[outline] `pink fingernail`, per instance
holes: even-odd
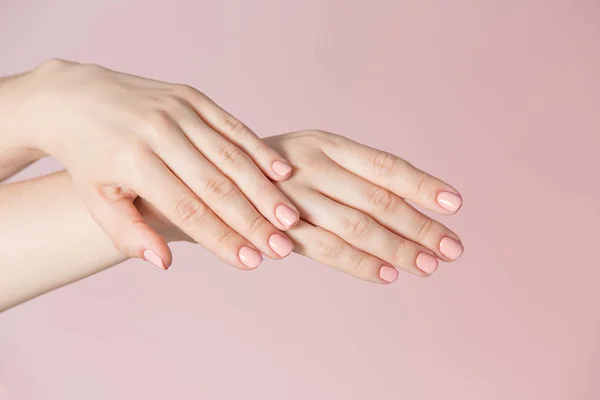
[[[249,267],[253,269],[257,267],[262,263],[263,259],[261,254],[255,250],[247,246],[245,246],[240,249],[239,254],[239,258],[242,262],[244,264]]]
[[[464,250],[462,244],[458,241],[452,238],[448,237],[444,237],[440,242],[439,247],[441,253],[450,259],[454,260],[461,256]]]
[[[398,271],[394,268],[389,266],[383,265],[380,269],[379,273],[379,277],[383,280],[389,283],[393,282],[397,279],[398,275]]]
[[[149,262],[155,266],[163,270],[166,270],[162,260],[158,254],[151,250],[147,249],[146,249],[143,254],[145,260]]]
[[[269,244],[272,250],[277,254],[282,257],[289,255],[292,251],[294,247],[290,239],[283,235],[278,233],[272,235],[269,239]]]
[[[437,258],[426,253],[421,253],[417,256],[416,263],[417,267],[422,271],[428,274],[432,274],[437,268],[438,262]]]
[[[462,198],[456,194],[451,192],[440,192],[437,197],[437,201],[440,206],[446,210],[452,213],[456,212],[461,207],[462,203]]]
[[[277,218],[285,227],[289,227],[295,224],[299,220],[299,216],[294,210],[289,207],[285,205],[280,205],[275,209],[275,214]]]
[[[288,164],[284,162],[280,161],[276,161],[272,164],[272,168],[275,173],[281,176],[286,176],[292,171],[292,167]]]

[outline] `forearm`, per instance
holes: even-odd
[[[123,256],[116,250],[112,243],[89,215],[85,204],[78,194],[66,171],[18,183],[0,185],[0,311],[59,287],[78,280],[103,270],[124,260]],[[142,215],[149,213],[140,207]]]

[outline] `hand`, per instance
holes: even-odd
[[[98,66],[53,60],[45,63],[30,73],[17,77],[21,90],[12,90],[14,109],[11,127],[12,134],[20,138],[23,146],[39,149],[61,161],[80,190],[93,217],[123,254],[130,257],[142,257],[167,269],[172,257],[166,242],[140,215],[132,202],[139,196],[151,203],[157,210],[190,237],[228,263],[243,269],[255,268],[262,260],[261,252],[272,258],[286,257],[294,246],[282,232],[298,222],[298,211],[269,179],[277,181],[285,180],[291,173],[289,163],[245,126],[197,90],[186,86],[166,83],[120,73]]]
[[[287,232],[295,243],[295,252],[362,279],[383,284],[395,281],[398,275],[397,269],[402,269],[420,276],[428,276],[438,268],[438,259],[449,262],[462,255],[463,247],[458,236],[442,224],[426,216],[411,206],[407,200],[442,215],[454,214],[462,206],[462,199],[457,190],[395,156],[357,143],[344,137],[321,131],[303,131],[265,138],[266,142],[289,160],[295,171],[288,180],[276,184],[297,206],[301,214],[301,222]]]

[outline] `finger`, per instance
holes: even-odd
[[[420,276],[426,276],[432,274],[438,266],[438,259],[425,247],[397,235],[380,225],[370,217],[363,213],[338,203],[316,192],[306,191],[304,195],[296,197],[304,220],[335,234],[353,246],[383,260],[392,265]]]
[[[166,134],[153,146],[156,153],[179,180],[185,184],[193,192],[226,224],[251,242],[263,253],[269,257],[278,259],[289,255],[293,249],[292,242],[259,213],[235,184],[208,161],[197,151],[177,125],[173,124],[164,128]],[[260,171],[255,171],[266,180]]]
[[[329,141],[330,145],[326,145],[323,150],[332,160],[345,169],[356,174],[373,183],[389,190],[399,196],[435,212],[447,214],[456,213],[462,205],[462,198],[458,191],[444,182],[418,169],[406,161],[389,153],[363,145],[338,135],[334,135],[335,140]]]
[[[336,235],[323,229],[310,224],[305,221],[300,221],[296,227],[289,232],[295,244],[295,252],[338,270],[370,282],[382,284],[388,284],[393,282],[397,279],[398,273],[396,269],[379,259],[363,251],[357,249],[346,242]]]
[[[163,215],[192,239],[224,261],[237,268],[245,270],[256,268],[262,261],[262,256],[247,240],[234,231],[222,221],[188,188],[176,178],[170,170],[155,155],[145,157],[140,163],[140,175],[144,179],[132,185],[137,193],[153,205]]]
[[[189,87],[183,86],[179,93],[181,97],[191,104],[198,116],[210,127],[233,143],[245,152],[260,169],[265,174],[270,178],[277,181],[286,180],[291,174],[292,168],[288,162],[277,152],[265,143],[251,130],[244,124],[230,114],[201,92]]]
[[[156,266],[162,269],[168,269],[172,261],[172,254],[164,238],[155,231],[142,217],[134,205],[135,194],[116,185],[93,185],[87,184],[83,191],[86,203],[93,218],[110,238],[117,249],[126,256],[142,258]]]
[[[257,210],[279,229],[284,230],[288,229],[296,224],[299,218],[297,209],[286,197],[260,170],[248,155],[241,149],[231,142],[208,127],[194,112],[189,106],[181,105],[176,112],[177,121],[188,138],[198,151],[217,168],[230,178]]]
[[[350,173],[338,167],[334,167],[327,171],[326,179],[316,176],[313,180],[313,188],[330,198],[349,207],[360,211],[372,217],[376,222],[397,234],[426,247],[432,251],[441,259],[445,261],[453,261],[463,253],[463,247],[458,236],[444,225],[421,213],[397,195],[358,176]]]

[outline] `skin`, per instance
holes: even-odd
[[[221,259],[241,270],[251,270],[263,261],[259,251],[271,258],[281,258],[293,251],[364,280],[380,284],[395,282],[401,269],[425,277],[437,270],[438,260],[453,261],[464,251],[458,236],[443,225],[414,209],[412,203],[444,216],[457,212],[463,200],[454,188],[393,155],[324,131],[305,131],[258,139],[250,130],[195,89],[118,73],[101,67],[52,60],[29,72],[0,80],[0,181],[35,161],[50,154],[65,164],[67,171],[27,181],[0,185],[0,311],[56,288],[98,272],[132,257],[142,257],[165,270],[172,262],[168,242],[184,240],[199,243]],[[280,214],[281,207],[288,207],[288,214]]]
[[[440,242],[448,237],[460,240],[457,235],[440,223],[424,215],[408,204],[408,200],[441,214],[450,214],[436,201],[438,193],[455,190],[443,182],[417,169],[405,161],[392,155],[357,143],[338,135],[320,131],[303,131],[266,138],[267,143],[286,157],[294,168],[290,178],[275,184],[301,209],[302,219],[288,233],[294,242],[295,252],[361,279],[379,284],[387,284],[394,281],[398,275],[383,275],[389,279],[382,279],[381,271],[385,268],[406,270],[419,276],[431,275],[418,268],[416,261],[419,254],[425,253],[445,261],[453,260],[440,252]],[[126,259],[90,215],[69,173],[61,172],[29,181],[0,185],[0,236],[4,238],[0,243],[0,311],[51,290],[99,272]],[[194,240],[173,224],[150,203],[138,197],[133,205],[149,226],[168,242]],[[198,219],[197,229],[204,231],[206,220]]]
[[[172,255],[164,239],[143,220],[132,204],[139,195],[151,203],[177,227],[223,260],[237,267],[256,267],[262,258],[259,253],[278,259],[291,253],[292,244],[283,232],[298,223],[298,210],[271,182],[286,180],[291,170],[285,159],[261,140],[248,128],[199,91],[188,86],[157,81],[113,71],[103,67],[51,59],[31,71],[0,81],[1,130],[6,164],[21,167],[13,158],[16,153],[23,159],[43,155],[52,155],[65,166],[83,197],[92,216],[125,256],[143,258],[149,250],[153,262],[165,267],[170,265]],[[200,215],[208,229],[197,230]],[[223,241],[213,241],[215,234]]]

